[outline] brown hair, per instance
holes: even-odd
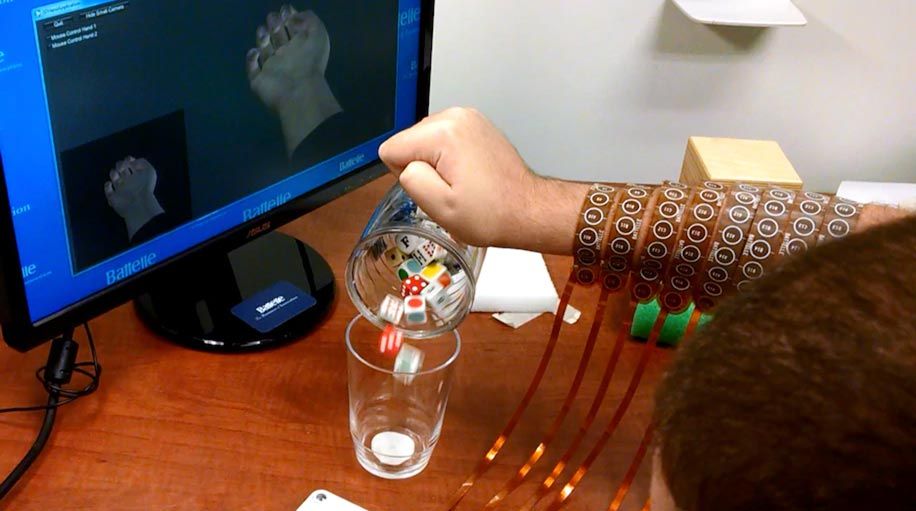
[[[676,362],[658,389],[655,414],[662,473],[679,508],[690,511],[916,509],[916,217],[911,217],[818,248],[786,264],[720,307],[716,317],[681,348]]]

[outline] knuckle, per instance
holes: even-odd
[[[458,134],[458,124],[452,119],[447,119],[437,124],[437,130],[439,137],[443,142],[448,142],[457,138]]]
[[[444,112],[445,116],[452,118],[456,118],[461,116],[463,111],[462,107],[455,106],[447,108]]]
[[[455,119],[462,122],[466,122],[470,120],[474,115],[472,109],[465,107],[456,107],[453,115]]]

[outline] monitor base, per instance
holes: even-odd
[[[334,275],[326,260],[313,249],[297,239],[277,232],[273,232],[229,252],[184,265],[179,270],[166,273],[154,288],[134,301],[136,309],[145,324],[170,340],[193,349],[220,352],[254,351],[276,346],[299,339],[317,326],[331,310],[335,296]],[[234,313],[233,308],[253,296],[282,282],[289,283],[313,298],[315,303],[268,332],[260,331]],[[307,296],[296,305],[312,301]],[[253,304],[251,314],[256,315]]]

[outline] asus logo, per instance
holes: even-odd
[[[271,222],[269,221],[261,225],[253,228],[249,230],[247,234],[246,239],[252,238],[269,230],[270,230],[271,226]]]

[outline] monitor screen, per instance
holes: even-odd
[[[70,0],[52,3],[35,0],[0,0],[0,151],[31,322],[37,322],[126,279],[158,265],[376,160],[378,147],[389,135],[414,123],[417,117],[420,0],[319,0],[282,2],[266,0]]]

